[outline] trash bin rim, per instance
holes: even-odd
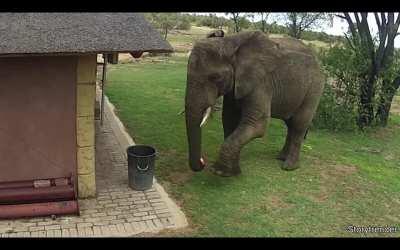
[[[127,148],[127,154],[134,157],[141,158],[146,158],[156,156],[157,152],[156,150],[153,146],[144,144],[135,144],[137,145],[132,145]],[[128,151],[132,148],[136,148],[134,147],[146,147],[151,149],[155,152],[153,153],[148,155],[142,156],[144,155],[137,155],[131,152]]]

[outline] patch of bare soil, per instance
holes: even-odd
[[[333,164],[323,164],[317,163],[321,166],[320,175],[320,187],[318,192],[310,193],[309,195],[310,199],[317,203],[321,203],[325,202],[329,200],[331,195],[337,192],[343,192],[346,197],[352,197],[362,192],[362,188],[357,185],[348,181],[347,177],[356,174],[358,170],[356,166],[349,165]]]
[[[170,178],[168,178],[171,183],[180,185],[185,183],[192,178],[193,174],[192,172],[187,171],[185,172],[175,172],[168,177]]]
[[[192,49],[193,45],[192,43],[174,43],[176,44],[172,44],[173,48],[174,48],[174,52],[187,53]]]
[[[400,115],[400,96],[395,96],[391,107],[391,111],[393,114]]]
[[[157,233],[141,233],[134,236],[131,237],[146,238],[178,238],[191,237],[195,234],[195,230],[191,228],[187,227],[189,228],[179,229],[165,229]]]
[[[277,209],[281,209],[290,208],[292,205],[288,203],[287,203],[279,196],[275,194],[271,194],[266,197],[266,208]]]
[[[120,53],[118,57],[119,64],[120,63],[128,63],[136,61],[135,57],[134,59],[133,56],[128,53]]]

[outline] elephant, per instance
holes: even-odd
[[[201,133],[202,127],[212,111],[219,97],[223,97],[222,110],[222,118],[224,138],[217,160],[209,169],[215,174],[226,177],[239,175],[241,171],[239,163],[241,149],[253,139],[263,137],[271,118],[282,119],[287,127],[286,141],[277,158],[282,161],[281,168],[285,170],[293,170],[299,167],[298,161],[301,147],[310,126],[324,88],[325,77],[322,72],[313,51],[299,40],[292,38],[272,38],[260,31],[245,31],[225,36],[223,31],[217,31],[195,42],[187,63],[187,77],[185,99],[185,117],[189,156],[189,166],[194,171],[202,171],[207,164],[201,152]]]

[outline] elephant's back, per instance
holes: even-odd
[[[282,52],[291,53],[301,53],[306,55],[313,56],[313,51],[306,45],[301,41],[300,40],[288,37],[283,37],[279,38],[269,38],[269,39],[278,44]]]

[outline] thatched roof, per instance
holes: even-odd
[[[148,52],[168,52],[172,51],[172,47],[161,36],[145,19],[143,15],[138,13],[0,13],[0,54],[29,54],[76,53],[92,53],[125,52],[141,51]]]

